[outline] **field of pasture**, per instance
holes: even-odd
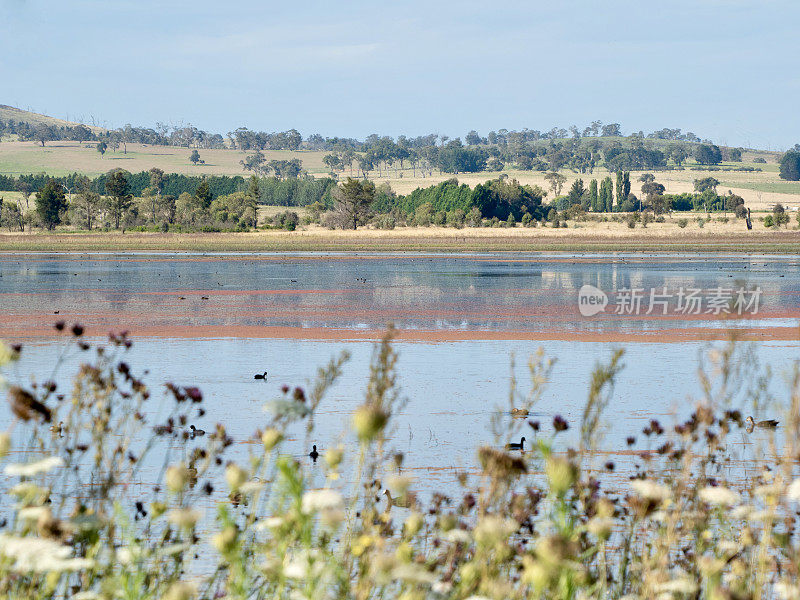
[[[48,142],[44,147],[34,142],[5,141],[0,144],[0,174],[15,175],[46,172],[55,176],[62,176],[77,171],[93,177],[119,167],[133,173],[157,167],[167,172],[191,175],[247,175],[240,162],[248,153],[230,149],[200,150],[200,157],[206,164],[193,165],[189,160],[190,149],[177,147],[128,144],[126,153],[121,146],[115,151],[109,149],[103,156],[97,152],[94,144],[65,141]],[[665,171],[656,174],[656,180],[665,185],[668,194],[692,192],[694,179],[713,176],[721,182],[717,192],[724,193],[729,190],[743,197],[750,208],[756,211],[770,210],[777,202],[791,208],[800,208],[800,182],[786,182],[778,177],[777,153],[748,153],[742,163],[723,163],[718,171],[694,171],[690,163],[683,171]],[[399,194],[406,194],[417,188],[430,186],[455,176],[462,182],[473,186],[499,176],[501,172],[489,172],[453,174],[437,172],[423,173],[406,163],[403,170],[396,166],[382,172],[372,171],[369,177],[378,184],[386,182]],[[327,152],[305,151],[265,151],[266,161],[299,158],[307,172],[316,177],[326,176],[329,170],[322,160]],[[503,173],[525,184],[538,185],[552,194],[542,172],[505,169]],[[599,167],[591,174],[578,174],[565,169],[562,173],[568,178],[561,193],[566,191],[575,179],[583,178],[585,182],[593,178],[601,179],[610,173]],[[639,194],[638,171],[632,174],[632,192]],[[745,172],[726,170],[744,166],[757,167],[762,171]],[[767,164],[748,162],[757,156],[767,159]],[[347,169],[338,176],[345,177],[352,173]]]

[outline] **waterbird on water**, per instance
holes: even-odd
[[[506,448],[509,450],[518,450],[523,451],[524,449],[524,443],[526,439],[523,435],[520,442],[518,443],[511,443],[507,444]]]
[[[319,456],[316,445],[313,445],[312,450],[309,454],[309,456],[312,460],[315,463]]]
[[[755,422],[752,416],[748,416],[746,420],[747,425],[746,429],[748,433],[752,433],[754,428],[767,429],[775,429],[779,425],[779,421],[772,419]]]
[[[267,380],[268,373],[266,371],[262,374],[256,374],[254,375],[254,379],[259,380]]]
[[[529,415],[529,411],[526,409],[512,408],[511,411],[511,415],[514,416],[524,417]]]
[[[406,499],[394,498],[388,489],[384,489],[383,493],[386,497],[387,501],[387,505],[384,512],[389,512],[395,506],[402,508],[412,508],[414,505],[416,500],[413,494],[410,493],[406,494]]]
[[[205,435],[207,433],[203,430],[201,429],[197,429],[193,424],[191,426],[190,424],[191,436],[192,440],[196,437]]]

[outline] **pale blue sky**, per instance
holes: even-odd
[[[224,133],[242,125],[268,131],[298,128],[302,133],[361,137],[371,133],[416,135],[434,132],[459,137],[474,128],[484,135],[490,130],[584,126],[594,119],[621,123],[625,132],[675,126],[722,143],[782,149],[800,141],[800,34],[800,4],[796,0],[562,1],[331,1],[303,0],[297,2],[176,0],[0,0],[0,102],[72,119],[93,116],[105,125],[172,123],[191,123],[206,130]]]

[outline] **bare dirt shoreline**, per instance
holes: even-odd
[[[123,233],[0,233],[0,252],[44,251],[49,252],[78,251],[196,251],[200,252],[317,251],[369,251],[380,252],[413,251],[448,252],[471,251],[566,251],[627,252],[731,252],[785,254],[800,254],[800,230],[734,230],[730,228],[682,229],[603,229],[593,228],[577,229],[519,228],[512,229],[483,228],[479,229],[417,228],[399,228],[391,231],[368,229],[353,231],[334,231],[318,228],[292,232],[272,230],[247,233]]]

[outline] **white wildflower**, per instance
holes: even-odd
[[[28,507],[20,509],[18,513],[18,517],[23,520],[36,521],[40,519],[42,515],[49,512],[46,508],[39,506],[34,507]]]
[[[0,341],[0,366],[7,364],[7,363],[15,360],[18,358],[19,354],[6,344]]]
[[[303,557],[290,559],[284,566],[284,574],[287,578],[296,579],[305,579],[308,569],[308,563],[304,555]]]
[[[699,495],[702,500],[707,503],[712,505],[729,507],[738,503],[740,499],[739,494],[725,487],[718,487],[708,486],[699,491]]]
[[[116,550],[116,559],[120,564],[125,565],[131,565],[134,561],[140,554],[139,549],[137,548],[122,547]]]
[[[302,511],[307,514],[320,510],[329,509],[337,509],[343,507],[343,499],[340,493],[334,490],[328,489],[323,489],[319,490],[312,490],[305,493],[302,499]]]
[[[253,494],[261,490],[264,486],[264,482],[254,481],[250,481],[241,485],[238,489],[241,493],[246,495]]]
[[[643,498],[655,501],[664,501],[671,498],[671,492],[666,486],[650,480],[638,480],[632,480],[630,484],[634,491]]]
[[[280,527],[285,521],[280,517],[270,517],[262,520],[254,526],[256,530],[263,531],[269,529],[276,529]]]
[[[467,544],[471,542],[471,537],[468,531],[461,529],[455,528],[443,533],[441,537],[446,541],[453,543],[463,543]]]
[[[800,600],[800,588],[796,585],[794,585],[785,580],[775,584],[774,590],[780,600]]]
[[[47,495],[47,490],[31,482],[23,482],[11,487],[7,492],[20,500],[22,504],[26,504],[33,503],[38,496]]]
[[[305,579],[309,577],[315,577],[319,575],[324,567],[323,561],[318,558],[318,552],[314,551],[301,551],[288,555],[284,558],[283,572],[286,577],[294,579]]]
[[[695,581],[686,577],[680,577],[664,583],[660,584],[655,587],[655,591],[664,593],[693,594],[697,592],[698,586]]]
[[[752,507],[748,505],[742,505],[736,507],[731,510],[731,517],[735,519],[746,519],[750,516],[753,511]]]
[[[31,477],[48,472],[58,467],[64,466],[64,461],[61,457],[51,456],[36,462],[23,464],[10,464],[5,467],[4,473],[10,476]]]
[[[444,595],[449,594],[453,587],[452,583],[444,581],[437,581],[432,584],[431,588],[433,592],[439,594]]]
[[[791,500],[800,502],[800,479],[795,479],[788,487],[786,493],[789,500]]]
[[[16,537],[0,534],[0,555],[12,560],[11,570],[22,573],[33,572],[41,573],[50,572],[76,571],[91,568],[94,564],[93,560],[80,558],[70,558],[72,548],[47,539],[29,537],[25,538]]]
[[[396,579],[400,579],[409,582],[420,584],[426,584],[431,585],[436,581],[436,577],[432,574],[417,564],[407,563],[399,565],[392,570],[392,576]]]
[[[180,527],[189,528],[194,527],[194,526],[200,518],[200,513],[192,509],[186,508],[174,509],[169,512],[167,516],[168,521]]]
[[[666,523],[668,519],[668,513],[663,510],[659,510],[651,513],[649,517],[652,521],[659,523]]]

